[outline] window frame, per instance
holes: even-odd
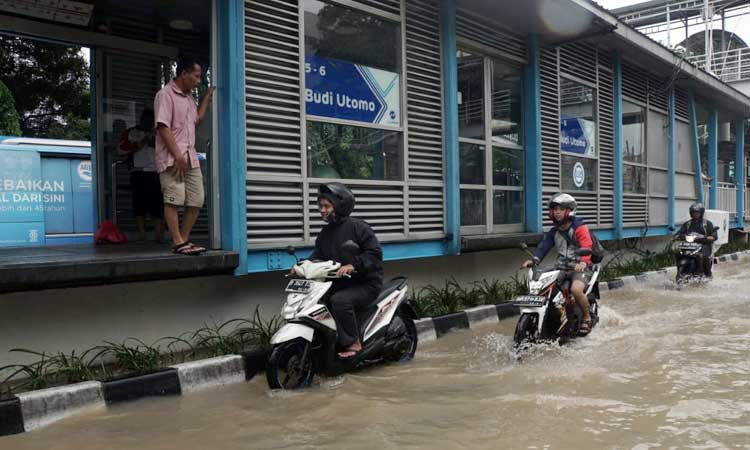
[[[478,235],[523,232],[526,225],[523,219],[520,223],[506,224],[494,224],[494,192],[504,191],[525,192],[524,186],[497,186],[493,184],[493,152],[495,148],[503,148],[515,150],[525,153],[524,128],[524,97],[525,93],[522,78],[519,87],[520,102],[519,139],[519,144],[497,144],[492,142],[492,96],[494,63],[498,62],[509,65],[522,73],[523,65],[516,60],[505,56],[497,52],[491,52],[480,49],[478,45],[462,40],[459,44],[457,51],[464,51],[483,58],[483,79],[484,135],[483,139],[459,137],[459,145],[463,143],[484,146],[485,169],[484,184],[460,184],[459,190],[475,190],[482,191],[484,195],[485,221],[484,225],[461,225],[461,235]],[[522,218],[525,217],[525,200],[522,204]],[[524,166],[524,181],[526,175]]]
[[[355,10],[363,14],[370,15],[382,20],[392,22],[398,25],[399,31],[397,66],[399,79],[399,103],[400,125],[396,126],[369,124],[346,119],[330,118],[308,114],[306,105],[305,92],[306,87],[305,74],[306,41],[307,37],[304,27],[304,21],[301,21],[300,46],[300,105],[302,112],[301,140],[303,144],[301,157],[302,161],[302,177],[309,183],[321,183],[333,181],[339,181],[347,184],[404,186],[408,185],[408,156],[407,133],[408,129],[406,108],[408,108],[405,77],[406,69],[406,51],[405,18],[367,6],[344,0],[315,0],[333,6]],[[400,176],[398,180],[362,179],[342,179],[320,178],[310,176],[308,150],[308,140],[307,131],[308,121],[346,126],[375,129],[399,133],[400,159]],[[304,17],[305,0],[301,0],[300,9]]]
[[[648,161],[649,153],[648,143],[649,123],[648,116],[650,109],[648,103],[644,103],[627,96],[623,95],[622,101],[629,103],[641,109],[643,117],[643,124],[641,136],[642,150],[642,155],[643,163],[639,163],[627,161],[623,158],[623,166],[630,166],[639,167],[646,170],[645,179],[645,192],[641,193],[626,190],[625,185],[625,172],[623,169],[623,194],[631,196],[650,196],[650,167]],[[619,119],[623,127],[622,121],[624,118],[624,114]]]
[[[559,83],[561,84],[563,80],[570,81],[587,87],[592,90],[592,112],[596,129],[595,141],[596,149],[596,156],[591,156],[562,150],[562,143],[560,139],[558,151],[559,156],[558,161],[558,173],[561,189],[564,175],[562,171],[563,165],[563,156],[582,158],[596,161],[596,175],[593,190],[574,190],[573,193],[579,193],[598,194],[600,189],[600,179],[599,181],[601,167],[600,150],[600,142],[601,138],[600,127],[599,101],[598,100],[599,90],[597,84],[589,82],[566,73],[559,73]],[[558,100],[559,104],[558,121],[558,140],[560,131],[559,129],[562,116],[562,95],[559,95]]]

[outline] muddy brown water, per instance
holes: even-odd
[[[319,380],[313,388],[297,392],[269,392],[262,375],[250,382],[178,397],[144,399],[87,413],[30,433],[0,438],[0,449],[119,450],[169,449],[579,449],[750,449],[750,294],[747,289],[747,264],[726,265],[717,269],[717,278],[710,286],[674,291],[667,279],[633,288],[604,293],[601,322],[589,338],[564,346],[538,346],[523,353],[519,362],[510,342],[515,320],[451,334],[437,341],[421,345],[415,360],[408,364],[381,366],[336,378]]]

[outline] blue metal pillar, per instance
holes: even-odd
[[[219,168],[221,232],[222,248],[239,252],[240,262],[235,271],[237,275],[247,274],[247,265],[248,251],[247,247],[246,164],[244,125],[245,110],[244,91],[244,0],[239,0],[217,1],[218,69],[217,92],[218,112],[221,118],[219,122],[220,151],[221,155]]]
[[[537,35],[529,35],[527,42],[528,61],[524,69],[524,132],[525,154],[525,220],[527,232],[542,232],[542,157],[541,134],[541,92],[540,69],[540,54],[539,39]]]
[[[616,52],[614,56],[614,232],[616,240],[623,238],[623,154],[622,150],[623,146],[622,117],[622,61],[620,52]]]
[[[460,202],[459,151],[458,100],[458,79],[456,55],[457,48],[456,39],[456,0],[441,0],[441,42],[444,86],[444,130],[446,178],[445,183],[446,213],[446,232],[452,237],[447,243],[447,253],[455,255],[460,253]]]
[[[702,168],[702,164],[700,152],[700,146],[698,132],[697,113],[695,97],[691,89],[689,93],[690,124],[691,128],[693,145],[695,178],[696,192],[696,198],[698,202],[705,203],[703,191]]]
[[[745,162],[744,147],[745,121],[743,118],[735,121],[736,150],[735,163],[735,179],[737,190],[737,222],[741,228],[744,228],[744,202],[746,186],[745,179]]]
[[[711,179],[710,183],[709,204],[709,209],[716,209],[718,205],[717,199],[718,189],[718,114],[717,110],[713,109],[709,113],[708,132],[708,175]]]
[[[673,88],[669,94],[668,128],[668,227],[675,227],[675,206],[676,198],[675,193],[676,171],[675,133],[675,93]]]

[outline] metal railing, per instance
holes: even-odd
[[[723,82],[732,82],[750,80],[750,48],[746,47],[713,53],[710,69],[709,71],[715,73]],[[693,55],[685,58],[690,62],[700,68],[706,68],[705,55]]]

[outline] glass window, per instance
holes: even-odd
[[[492,117],[491,127],[493,144],[500,145],[521,144],[521,120],[522,116],[521,109],[521,70],[500,60],[492,60]]]
[[[646,175],[647,171],[645,167],[635,166],[624,164],[623,169],[623,186],[624,192],[639,194],[646,194],[647,184],[647,180]]]
[[[495,191],[493,195],[493,224],[515,224],[524,222],[524,203],[523,192],[519,191]]]
[[[561,152],[575,153],[592,157],[597,157],[596,140],[597,130],[595,114],[594,95],[594,89],[571,80],[560,79],[560,101],[561,105],[560,132]]]
[[[399,72],[400,64],[400,51],[401,45],[399,24],[353,9],[316,0],[304,0],[305,48],[306,56],[315,56],[340,60],[393,72]]]
[[[644,139],[645,108],[623,100],[623,115],[622,119],[623,133],[623,160],[629,162],[641,164],[646,164],[645,156]]]
[[[382,180],[401,180],[401,143],[400,132],[319,122],[307,120],[307,153],[309,176],[319,178],[363,179]]]
[[[484,89],[484,58],[459,49],[457,53],[458,77],[458,110],[459,132],[460,137],[481,139],[485,138]]]
[[[467,143],[460,143],[459,148],[460,156],[460,184],[485,184],[485,147],[480,145]]]
[[[524,150],[493,147],[493,176],[492,181],[494,186],[515,186],[519,187],[523,185],[524,165]]]
[[[476,189],[461,189],[460,193],[461,221],[461,226],[468,226],[485,225],[485,191]]]
[[[597,176],[597,160],[569,155],[562,155],[561,162],[561,182],[563,191],[595,191],[596,187],[595,181]]]

